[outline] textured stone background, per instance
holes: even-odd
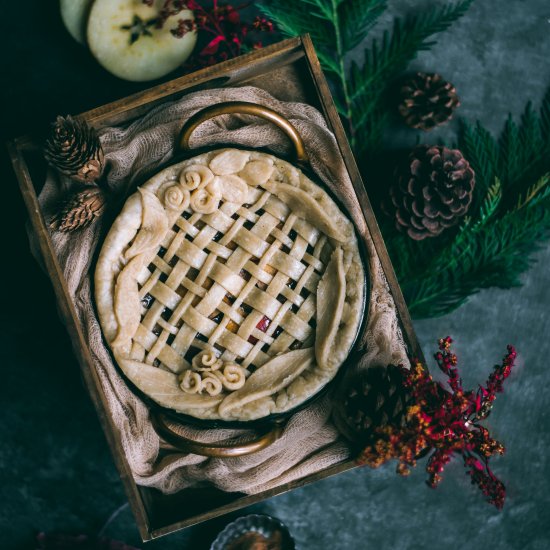
[[[499,513],[484,503],[457,462],[448,468],[443,484],[435,492],[423,485],[424,475],[421,465],[408,479],[397,478],[391,465],[377,471],[356,470],[273,499],[250,510],[273,514],[288,524],[301,549],[424,549],[474,546],[482,548],[544,550],[550,547],[550,478],[548,474],[550,442],[548,374],[550,289],[548,284],[549,248],[537,254],[537,263],[523,279],[524,287],[508,291],[492,290],[481,292],[455,313],[444,318],[414,323],[427,356],[431,353],[439,336],[453,335],[468,387],[484,380],[492,364],[500,359],[508,342],[517,345],[521,363],[487,423],[508,448],[507,455],[494,461],[495,472],[507,482],[509,497],[504,511]],[[2,153],[2,249],[8,260],[3,261],[0,402],[0,547],[8,549],[33,548],[33,534],[38,530],[52,530],[97,532],[114,510],[126,502],[122,487],[91,405],[83,389],[66,333],[57,318],[50,286],[28,253],[23,229],[25,214],[6,156]],[[479,119],[496,132],[509,111],[518,116],[529,98],[537,103],[550,83],[550,0],[478,0],[468,14],[448,32],[440,36],[437,47],[419,57],[413,67],[438,71],[456,84],[463,103],[460,115]],[[28,1],[24,3],[2,2],[5,51],[1,61],[3,118],[0,130],[4,139],[47,123],[58,113],[79,112],[135,91],[141,86],[122,82],[106,74],[62,29],[55,2]],[[228,516],[148,544],[146,548],[202,550],[228,521]],[[110,536],[140,545],[131,512],[125,507],[105,532]],[[440,1],[390,0],[391,15]],[[399,130],[387,137],[400,144],[414,139],[413,134]]]

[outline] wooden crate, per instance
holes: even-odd
[[[163,495],[157,490],[138,486],[134,481],[126,459],[84,337],[59,264],[54,253],[48,229],[40,209],[37,197],[45,178],[46,167],[41,155],[40,140],[32,136],[24,136],[11,141],[8,145],[13,165],[29,215],[32,228],[37,236],[44,265],[52,282],[62,318],[67,328],[89,392],[99,417],[123,483],[142,538],[146,541],[266,499],[355,467],[354,461],[347,461],[298,480],[252,496],[223,492],[216,489],[187,489],[173,495]],[[141,116],[154,106],[199,90],[248,84],[263,88],[280,99],[306,102],[318,108],[324,115],[327,123],[335,135],[387,279],[396,305],[404,337],[409,347],[417,356],[421,355],[406,306],[379,230],[364,186],[309,36],[287,40],[249,54],[171,81],[79,115],[97,128],[125,123]],[[275,89],[277,82],[286,84]],[[268,73],[270,78],[261,78]]]

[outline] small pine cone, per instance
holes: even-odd
[[[52,133],[46,142],[44,148],[44,157],[48,163],[62,173],[77,181],[87,184],[97,181],[103,173],[104,165],[104,154],[96,131],[84,121],[74,119],[70,116],[65,117],[59,116],[53,126]]]
[[[460,104],[455,87],[450,83],[446,81],[438,74],[419,72],[403,84],[400,91],[401,98],[398,109],[406,124],[411,127],[427,131],[451,119],[455,110]]]
[[[446,229],[457,223],[460,218],[466,214],[470,205],[475,184],[475,176],[472,168],[459,150],[452,150],[442,146],[417,146],[410,154],[407,165],[396,176],[396,182],[390,189],[390,197],[393,208],[389,205],[385,205],[386,212],[395,217],[396,226],[398,230],[405,232],[414,240],[420,240],[438,235]]]
[[[391,365],[386,367],[372,367],[359,374],[345,396],[343,411],[347,426],[354,434],[357,443],[361,448],[371,443],[376,439],[375,429],[390,426],[404,428],[406,424],[406,415],[407,409],[412,403],[412,396],[410,392],[403,384],[403,375],[400,367]]]
[[[106,197],[104,192],[98,187],[87,187],[74,195],[63,204],[59,212],[50,221],[50,227],[61,232],[71,232],[88,226],[96,218],[102,214],[106,206]]]

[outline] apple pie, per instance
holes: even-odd
[[[173,165],[155,175],[130,196],[104,241],[95,272],[96,302],[103,333],[122,372],[139,390],[164,407],[202,419],[251,420],[291,410],[315,394],[334,377],[347,356],[356,337],[363,313],[365,276],[353,225],[327,193],[297,168],[276,157],[261,152],[222,148]]]

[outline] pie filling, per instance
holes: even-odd
[[[291,409],[321,389],[336,374],[355,338],[362,313],[364,276],[353,227],[327,194],[290,164],[263,153],[227,149],[208,153],[163,170],[131,196],[111,229],[102,249],[96,272],[96,299],[103,332],[120,367],[138,388],[160,404],[196,417],[248,420]]]

